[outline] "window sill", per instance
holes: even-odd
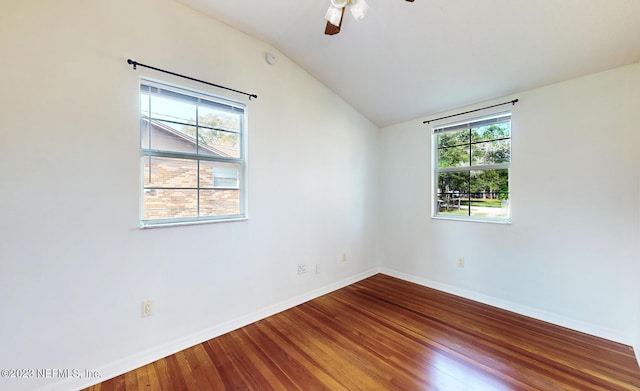
[[[437,215],[433,215],[430,219],[440,220],[463,221],[465,222],[484,223],[500,224],[507,225],[511,225],[512,223],[511,219],[496,219],[478,218],[459,216],[451,216]]]
[[[243,217],[237,217],[225,219],[209,219],[203,220],[181,221],[152,223],[141,222],[139,226],[140,229],[152,229],[157,228],[172,227],[193,225],[197,225],[218,223],[245,221],[249,218],[245,216]]]

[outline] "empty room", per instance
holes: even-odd
[[[0,287],[0,390],[597,390],[640,390],[640,0],[271,0],[31,0],[4,1],[0,9]]]

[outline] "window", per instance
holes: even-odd
[[[246,156],[245,139],[246,113],[244,105],[207,94],[166,85],[142,79],[140,89],[140,141],[142,180],[140,223],[143,227],[215,221],[234,220],[246,218],[246,188],[244,179],[246,172]]]
[[[433,190],[433,217],[487,221],[510,222],[510,205],[509,172],[511,157],[511,112],[505,112],[441,126],[434,127],[432,139],[434,153],[433,166],[434,177]]]

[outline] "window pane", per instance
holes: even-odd
[[[197,217],[197,190],[184,190],[144,189],[144,220],[193,217]]]
[[[154,150],[196,154],[196,142],[195,138],[196,130],[195,126],[179,125],[162,121],[153,120],[149,123],[151,140],[150,139],[149,148]]]
[[[148,118],[150,114],[149,104],[149,93],[148,91],[149,87],[147,86],[142,86],[142,91],[140,95],[140,106],[142,117],[143,118]]]
[[[238,189],[240,182],[240,164],[205,161],[200,161],[200,187],[209,189],[218,188],[225,188]]]
[[[443,133],[437,135],[438,155],[438,167],[441,168],[469,166],[470,162],[469,139],[469,130],[461,130],[459,131]]]
[[[439,173],[437,181],[438,186],[437,193],[437,206],[436,213],[440,214],[469,216],[468,190],[469,186],[469,172],[449,172],[447,173]]]
[[[445,147],[438,149],[438,168],[461,167],[465,167],[469,166],[470,157],[469,154],[469,144],[464,146],[452,147],[445,148]]]
[[[462,145],[469,144],[469,130],[467,129],[457,131],[453,132],[447,132],[438,134],[438,147],[449,147]]]
[[[162,95],[155,93],[151,94],[150,110],[151,118],[154,119],[166,120],[183,123],[191,124],[195,124],[196,114],[196,109],[195,98],[191,98],[185,95],[170,92],[162,90]]]
[[[200,190],[200,216],[213,216],[236,215],[241,215],[240,204],[240,190],[225,189],[227,190]]]
[[[505,140],[493,141],[487,141],[472,145],[472,165],[486,165],[500,163],[506,163],[510,162],[511,144],[510,138]]]
[[[501,218],[505,218],[509,217],[509,176],[507,168],[498,170],[476,170],[470,172],[471,205],[470,210],[471,216]]]
[[[169,158],[151,157],[144,157],[144,187],[174,188],[197,188],[197,161],[193,160]]]
[[[483,141],[489,141],[502,139],[511,137],[510,121],[505,123],[495,124],[488,126],[477,127],[472,129],[471,135],[472,139],[471,140],[472,142]]]
[[[229,157],[240,158],[240,134],[236,133],[204,128],[199,128],[199,154],[206,155]]]
[[[203,101],[199,106],[198,111],[198,125],[235,132],[240,132],[240,116],[238,113],[230,112],[224,109],[212,102]]]
[[[141,148],[144,149],[149,149],[150,145],[150,137],[151,127],[149,121],[145,119],[141,119],[140,122],[140,133],[141,131],[140,138]]]

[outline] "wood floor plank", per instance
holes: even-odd
[[[354,284],[150,364],[87,389],[91,391],[104,390],[126,391],[151,390],[444,390],[452,391],[517,390],[535,391],[566,390],[592,391],[640,390],[640,370],[630,347],[556,326],[394,278],[380,274]]]
[[[266,391],[287,389],[294,390],[297,388],[291,379],[282,371],[275,364],[269,357],[249,336],[245,329],[228,334],[232,337],[235,349],[238,349],[240,356],[249,361],[246,370],[254,372],[257,375],[261,376],[260,383],[261,389]]]
[[[260,347],[290,378],[296,379],[295,384],[302,390],[308,389],[321,390],[344,390],[342,386],[329,376],[313,357],[305,352],[301,347],[291,342],[288,337],[284,335],[276,329],[270,327],[267,321],[258,322],[257,327],[248,334]],[[278,317],[279,322],[284,322],[280,315]]]
[[[150,380],[149,378],[148,369],[148,365],[144,366],[133,372],[137,379],[138,389],[142,389],[145,390],[149,389]]]
[[[140,368],[141,369],[146,370],[148,383],[147,384],[145,390],[162,390],[163,388],[160,382],[160,380],[156,372],[155,365],[152,363]]]

